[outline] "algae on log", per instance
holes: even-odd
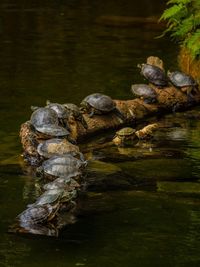
[[[149,117],[166,113],[172,112],[176,107],[176,110],[185,110],[192,107],[200,102],[200,93],[194,94],[194,102],[189,102],[186,94],[180,90],[171,85],[161,89],[153,86],[157,94],[157,103],[151,104],[147,104],[141,99],[137,98],[129,100],[114,100],[118,109],[123,113],[126,119],[123,121],[117,116],[113,113],[102,115],[96,115],[91,118],[86,114],[83,115],[88,125],[88,129],[85,129],[79,121],[69,122],[71,130],[71,135],[77,142],[81,142],[88,137],[104,131],[110,129],[116,129],[124,125],[129,125],[133,124],[135,125],[145,120]],[[25,153],[32,157],[37,156],[36,148],[38,143],[42,141],[40,134],[35,132],[34,131],[29,121],[22,124],[20,134],[22,145]],[[152,64],[159,66],[163,69],[163,61],[156,57],[150,57],[147,59],[147,63]],[[48,135],[46,138],[49,139]]]

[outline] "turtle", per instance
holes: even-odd
[[[64,103],[63,105],[66,109],[70,117],[72,117],[76,120],[80,121],[84,128],[87,129],[88,127],[88,126],[83,116],[83,115],[80,110],[78,106],[72,103]]]
[[[156,99],[157,95],[154,89],[149,86],[150,85],[142,84],[133,84],[131,87],[131,91],[134,95],[139,97],[145,100],[143,101],[148,104],[153,103],[154,103],[158,100]]]
[[[58,178],[51,182],[44,185],[43,188],[45,190],[55,189],[60,188],[64,188],[66,190],[71,191],[72,189],[79,188],[80,186],[80,184],[72,178],[66,177],[62,178]]]
[[[74,156],[79,156],[80,159],[84,161],[84,157],[82,153],[80,152],[79,147],[69,142],[64,138],[63,139],[57,138],[54,138],[46,140],[44,142],[40,143],[37,147],[37,151],[39,155],[45,158],[50,158],[53,156],[57,155],[70,154]]]
[[[42,194],[33,205],[41,205],[50,204],[52,205],[58,202],[64,202],[68,201],[69,197],[69,192],[67,191],[63,188],[56,188],[52,189],[49,189]]]
[[[63,105],[58,103],[53,103],[49,101],[51,100],[47,100],[46,103],[46,107],[47,107],[55,111],[58,117],[59,123],[68,130],[70,131],[70,128],[67,122],[67,121],[69,118],[69,114]]]
[[[84,98],[80,105],[82,110],[87,112],[88,114],[89,112],[89,117],[92,117],[94,114],[98,115],[102,114],[106,114],[110,112],[116,112],[114,113],[124,121],[125,119],[125,117],[121,112],[116,106],[116,104],[112,99],[112,98],[106,95],[99,93],[93,93],[95,94],[91,94]]]
[[[126,128],[123,128],[116,132],[115,137],[114,135],[113,142],[117,145],[122,145],[126,143],[128,141],[133,141],[136,137],[135,132],[137,131],[133,128],[129,127],[124,127]]]
[[[190,93],[193,91],[198,91],[198,85],[194,78],[191,76],[180,71],[177,71],[171,72],[169,70],[167,74],[170,81],[175,87],[182,89],[182,91],[186,91],[188,97],[188,101],[189,100],[193,99],[193,95]]]
[[[59,208],[59,204],[57,203],[54,205],[47,204],[43,205],[32,205],[20,214],[17,217],[21,223],[26,224],[42,224],[53,219],[57,212]]]
[[[43,162],[41,166],[38,168],[37,169],[37,173],[42,173],[46,176],[52,177],[50,176],[61,177],[74,177],[82,175],[80,169],[84,166],[86,166],[86,162],[85,161],[83,162],[69,154],[66,154],[62,156],[54,156],[51,158]]]
[[[149,64],[138,64],[137,67],[141,69],[141,75],[143,75],[148,81],[154,85],[159,87],[160,88],[164,87],[168,85],[168,80],[166,75],[163,69],[162,69],[157,66]]]
[[[70,134],[68,130],[58,125],[59,122],[58,121],[57,113],[53,110],[49,108],[45,107],[46,108],[39,108],[34,111],[31,116],[30,121],[31,125],[35,128],[35,130],[41,133],[54,137],[58,137],[69,136],[69,134]]]

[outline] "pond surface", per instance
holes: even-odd
[[[43,0],[44,1],[2,0],[0,4],[0,96],[1,122],[0,138],[1,142],[0,167],[0,266],[57,266],[61,267],[76,266],[149,266],[200,266],[200,186],[199,182],[200,170],[200,125],[199,116],[195,119],[183,114],[168,116],[163,123],[170,126],[159,131],[152,142],[140,144],[132,149],[119,150],[115,147],[94,151],[92,156],[95,160],[88,169],[96,178],[106,182],[108,186],[98,190],[91,186],[87,196],[83,201],[80,216],[75,224],[68,226],[58,238],[52,238],[12,235],[7,233],[8,227],[17,216],[35,196],[33,177],[25,175],[18,156],[22,151],[18,135],[21,123],[29,119],[31,112],[30,105],[44,105],[47,99],[58,103],[70,102],[79,103],[88,93],[101,92],[116,98],[127,99],[131,97],[130,90],[131,83],[143,82],[136,65],[145,61],[147,56],[156,55],[163,59],[167,68],[173,69],[177,67],[176,59],[178,48],[167,39],[155,39],[163,30],[155,24],[151,26],[124,24],[120,16],[133,17],[160,16],[165,4],[158,0],[125,1]],[[115,177],[118,182],[117,190],[105,191],[112,188]],[[113,16],[119,16],[119,22],[113,22]],[[105,16],[109,22],[105,24]]]

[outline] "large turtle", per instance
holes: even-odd
[[[38,173],[42,173],[50,178],[53,176],[56,177],[68,177],[68,178],[80,176],[81,175],[81,171],[80,169],[84,166],[86,166],[86,162],[84,160],[84,162],[76,158],[69,154],[66,154],[62,156],[54,156],[51,158],[43,162],[42,166],[41,166],[37,169]]]
[[[84,157],[82,153],[80,152],[79,147],[73,144],[72,144],[65,139],[56,138],[52,138],[52,139],[47,140],[39,144],[37,148],[37,151],[39,155],[45,158],[51,158],[51,157],[56,155],[71,154],[74,156],[79,156],[81,160],[84,160]]]
[[[88,127],[88,126],[83,116],[83,115],[80,110],[78,106],[72,103],[64,103],[63,105],[66,109],[70,117],[70,118],[74,118],[76,120],[80,121],[85,129],[89,128]]]
[[[46,135],[54,137],[58,137],[69,136],[69,134],[70,134],[68,130],[58,125],[59,122],[58,121],[57,113],[53,110],[45,107],[46,108],[39,108],[34,111],[31,116],[30,121],[33,126],[36,130],[37,131]]]
[[[114,135],[113,142],[117,145],[123,145],[129,141],[133,141],[136,137],[135,133],[136,131],[136,130],[130,127],[126,127],[124,128],[123,128],[116,132],[115,137]]]
[[[93,93],[95,94],[92,94],[83,99],[83,100],[80,105],[82,110],[87,112],[88,114],[89,112],[89,117],[91,117],[95,114],[106,114],[110,112],[115,112],[115,114],[123,120],[125,120],[125,116],[119,110],[116,106],[115,102],[112,99],[112,98],[106,95],[98,93]]]
[[[144,84],[133,84],[131,87],[131,91],[135,96],[139,97],[144,100],[144,102],[148,104],[153,103],[155,103],[157,101],[156,97],[157,99],[157,95],[155,91],[155,90],[148,85]]]
[[[182,89],[182,91],[186,91],[189,100],[192,99],[193,99],[193,97],[191,93],[193,91],[198,91],[198,85],[194,78],[192,76],[188,75],[183,72],[179,71],[177,71],[171,72],[169,70],[167,74],[170,81],[175,87]]]
[[[53,219],[56,214],[59,208],[59,204],[57,203],[54,205],[46,204],[41,206],[37,205],[32,205],[27,209],[20,214],[18,216],[19,221],[24,224],[42,224]]]
[[[149,64],[140,64],[136,65],[141,69],[141,72],[140,72],[148,81],[154,85],[155,85],[162,88],[168,85],[168,81],[167,76],[166,76],[164,71],[160,68],[156,66]]]

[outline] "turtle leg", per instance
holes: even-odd
[[[30,107],[32,111],[35,111],[41,107],[36,106],[32,106]]]
[[[116,115],[124,121],[126,120],[126,118],[122,112],[117,108],[116,107],[114,111]]]
[[[92,107],[91,111],[88,116],[91,118],[92,118],[95,113],[95,111]]]

